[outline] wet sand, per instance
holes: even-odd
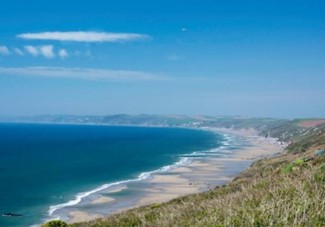
[[[91,204],[99,204],[111,202],[116,200],[114,198],[102,196],[103,197],[100,197],[92,201]]]

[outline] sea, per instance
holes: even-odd
[[[127,184],[133,183],[134,187],[144,187],[139,184],[154,173],[166,171],[173,167],[185,165],[196,158],[211,154],[218,155],[218,150],[229,143],[224,135],[204,130],[180,128],[108,126],[98,125],[39,124],[23,123],[0,123],[0,214],[11,213],[20,214],[20,217],[0,216],[0,226],[36,226],[48,220],[59,218],[65,220],[67,213],[77,206],[89,206],[89,198],[94,198],[105,190]],[[130,201],[135,190],[125,190],[118,195],[121,200]]]

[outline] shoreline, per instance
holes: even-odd
[[[236,137],[245,141],[247,146],[240,145],[234,151],[230,151],[225,148],[226,156],[222,158],[210,156],[206,158],[195,159],[191,162],[184,165],[176,166],[170,170],[159,172],[153,172],[149,178],[145,179],[146,187],[139,188],[141,196],[130,202],[124,203],[117,209],[110,211],[104,208],[98,213],[80,209],[74,209],[69,212],[67,222],[70,223],[88,221],[107,216],[137,207],[152,204],[166,202],[181,196],[203,192],[231,181],[240,173],[249,167],[256,160],[276,155],[282,153],[285,145],[278,142],[273,138],[265,138],[258,136],[254,130],[237,130],[217,128],[195,128],[199,130],[205,130],[221,134],[227,137]],[[94,205],[108,205],[118,203],[115,198],[104,195],[89,202]],[[122,189],[116,191],[120,192],[125,189],[125,184]]]
[[[233,136],[233,135],[245,138],[251,146],[240,148],[232,153],[229,153],[229,157],[222,158],[218,157],[215,158],[211,157],[205,158],[207,159],[196,160],[183,167],[178,167],[171,171],[165,174],[157,174],[149,182],[157,182],[162,189],[157,193],[153,192],[150,193],[142,199],[138,206],[147,205],[154,203],[166,202],[177,197],[185,195],[203,192],[226,183],[234,179],[238,174],[246,169],[255,161],[264,158],[276,155],[282,152],[284,147],[281,147],[273,137],[268,139],[258,136],[255,131],[245,130],[229,130],[217,128],[201,128],[201,129]]]

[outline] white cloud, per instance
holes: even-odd
[[[28,53],[36,57],[37,56],[41,55],[45,57],[46,58],[55,58],[54,49],[53,45],[49,45],[35,46],[29,45],[24,47],[27,53]]]
[[[25,55],[23,51],[21,49],[17,48],[13,48],[14,52],[19,55],[22,56],[24,56]]]
[[[54,49],[52,45],[43,45],[45,46],[40,46],[39,49],[40,53],[46,58],[54,58],[55,56],[53,49]]]
[[[58,53],[59,57],[62,59],[67,58],[69,56],[68,52],[64,49],[60,49]]]
[[[22,76],[38,76],[42,77],[65,78],[71,78],[89,80],[119,81],[129,82],[132,81],[162,81],[169,80],[169,78],[164,76],[159,75],[140,71],[120,70],[97,69],[91,68],[75,68],[53,67],[32,67],[10,68],[0,67],[0,73],[2,74]]]
[[[0,54],[3,55],[9,55],[10,53],[9,49],[6,47],[8,46],[2,45],[0,47]]]
[[[40,53],[38,48],[34,46],[28,45],[29,46],[24,46],[24,47],[27,52],[28,53],[34,56],[38,56]]]
[[[151,37],[143,34],[129,33],[119,33],[97,32],[77,31],[63,32],[57,31],[56,32],[52,32],[30,33],[25,33],[17,35],[18,38],[34,40],[48,40],[63,41],[86,42],[117,42],[130,41],[144,39]]]

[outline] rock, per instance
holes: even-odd
[[[318,149],[314,151],[314,154],[316,157],[321,156],[325,154],[325,150],[323,149]]]

